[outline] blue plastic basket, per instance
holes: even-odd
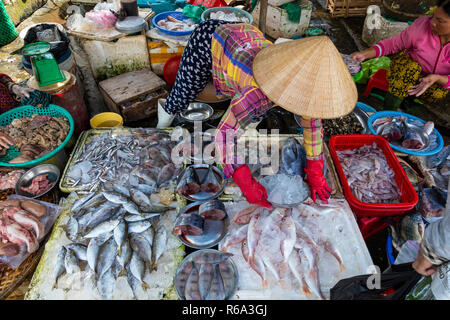
[[[25,117],[32,117],[33,114],[38,114],[42,116],[61,117],[65,117],[68,119],[70,127],[68,134],[64,141],[55,149],[42,157],[23,163],[13,164],[8,162],[11,160],[19,156],[21,152],[14,146],[10,147],[5,155],[0,158],[0,166],[17,167],[30,167],[41,163],[51,158],[61,151],[73,135],[74,129],[74,122],[70,113],[63,108],[55,105],[50,104],[48,107],[42,108],[29,105],[18,107],[11,110],[0,115],[0,126],[4,126],[10,124],[15,119],[19,119]]]
[[[398,151],[408,154],[422,156],[426,156],[433,155],[439,152],[443,148],[444,144],[443,138],[439,132],[434,128],[430,136],[436,135],[437,141],[437,146],[433,149],[431,151],[429,147],[423,151],[415,151],[408,149],[403,148],[389,143],[392,148]],[[425,124],[425,121],[419,118],[412,115],[401,112],[393,111],[381,111],[373,114],[369,117],[368,124],[369,129],[373,134],[378,135],[371,124],[377,119],[387,117],[398,117],[402,116],[407,118],[407,121],[413,120],[417,120],[424,124]]]
[[[357,106],[362,110],[366,112],[370,112],[373,113],[378,112],[374,108],[368,105],[361,102],[357,102],[356,105]]]
[[[161,20],[166,19],[169,15],[181,21],[186,20],[191,18],[185,17],[183,16],[181,11],[169,11],[167,12],[163,12],[153,17],[152,22],[154,26],[163,32],[172,35],[186,35],[190,34],[194,31],[193,30],[185,31],[171,31],[163,28],[157,25],[157,23]]]

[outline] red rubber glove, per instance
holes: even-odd
[[[243,193],[249,203],[258,205],[272,210],[273,206],[267,201],[267,197],[268,197],[266,189],[252,177],[249,167],[247,165],[243,165],[234,171],[233,175],[233,179]]]
[[[307,160],[307,165],[305,169],[307,176],[307,181],[310,187],[311,194],[311,198],[316,202],[316,192],[319,197],[324,203],[328,203],[327,199],[330,197],[331,189],[328,185],[323,175],[323,160]]]

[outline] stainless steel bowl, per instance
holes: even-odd
[[[396,141],[388,142],[391,144],[400,148],[407,150],[416,151],[420,151],[426,149],[430,144],[430,138],[428,134],[422,128],[410,123],[406,122],[407,130],[409,131],[413,131],[419,135],[422,139],[424,143],[424,145],[420,148],[415,149],[411,148],[407,148],[403,146],[402,145],[402,141]]]
[[[225,185],[225,177],[222,171],[216,167],[212,165],[212,169],[215,175],[218,177],[221,188],[217,193],[207,193],[201,191],[195,194],[189,195],[179,194],[186,199],[192,201],[204,201],[214,199],[219,197],[223,192]],[[209,166],[208,164],[195,164],[191,166],[196,172],[200,181],[202,181],[206,174],[208,170]],[[177,187],[184,174],[186,169],[185,169],[177,176]]]
[[[195,236],[193,235],[178,235],[178,237],[183,243],[189,247],[196,249],[205,249],[210,248],[214,246],[220,242],[224,237],[226,235],[229,223],[229,219],[227,215],[226,218],[222,220],[217,220],[205,219],[204,222],[203,234]],[[195,202],[186,206],[180,210],[179,215],[186,214],[198,214],[199,207],[203,202]]]
[[[186,300],[184,293],[185,292],[180,292],[180,288],[176,285],[178,283],[177,279],[185,263],[191,261],[198,255],[203,253],[208,252],[220,253],[220,251],[212,249],[205,249],[201,250],[195,251],[186,256],[179,265],[176,271],[174,278],[174,284],[178,297],[183,300]],[[233,269],[234,273],[234,284],[233,288],[230,292],[229,296],[225,297],[225,301],[231,298],[235,293],[236,292],[239,280],[238,271],[236,266],[234,262],[230,256],[226,261],[228,261],[231,265]]]
[[[201,102],[194,102],[189,104],[188,108],[184,111],[180,113],[180,117],[184,120],[189,122],[200,121],[207,121],[212,116],[214,112],[213,108],[209,105],[205,103]]]
[[[59,168],[55,165],[51,164],[41,164],[25,172],[17,182],[15,188],[15,192],[16,194],[32,198],[37,198],[47,193],[55,187],[60,177],[60,172]],[[22,190],[21,187],[27,187],[31,185],[33,179],[44,174],[48,174],[48,179],[53,185],[48,190],[43,193],[37,195],[33,195],[27,192]]]

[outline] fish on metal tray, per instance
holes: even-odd
[[[220,220],[222,220],[226,218],[227,214],[225,208],[225,206],[221,201],[217,200],[212,200],[201,204],[199,207],[199,215],[205,219]]]
[[[212,166],[209,166],[208,171],[203,180],[200,187],[202,192],[211,193],[217,193],[220,191],[221,187],[220,183],[212,168]]]
[[[235,284],[235,277],[234,270],[230,262],[229,261],[225,261],[223,262],[218,264],[218,266],[222,280],[223,280],[223,284],[225,292],[225,297],[230,297]]]
[[[201,264],[199,270],[199,288],[201,299],[204,300],[206,299],[209,293],[211,286],[213,278],[215,274],[214,268],[212,264]]]
[[[190,195],[198,193],[200,191],[200,187],[199,180],[197,173],[194,168],[190,166],[185,171],[177,186],[177,190],[180,195]]]
[[[172,232],[176,235],[200,235],[203,233],[204,223],[204,218],[199,215],[195,213],[189,214],[180,214],[175,221],[175,224]]]
[[[281,172],[290,175],[300,175],[303,179],[306,174],[304,170],[306,166],[306,152],[302,144],[300,144],[296,138],[290,137],[284,142],[281,152]]]
[[[188,276],[186,285],[185,290],[185,299],[188,300],[201,300],[201,296],[199,286],[199,273],[196,267],[194,266]]]
[[[190,274],[193,269],[193,265],[190,261],[186,261],[182,266],[178,272],[175,279],[175,285],[178,289],[179,292],[184,295],[187,282],[188,279]]]
[[[219,270],[218,265],[214,265],[214,273],[210,288],[208,299],[209,300],[224,300],[226,297],[225,289],[224,287],[222,278]]]
[[[387,141],[391,142],[400,140],[403,138],[407,131],[405,123],[403,121],[399,124],[396,122],[391,122],[387,124],[384,128],[381,133],[381,136],[385,138]]]
[[[227,260],[228,258],[232,256],[232,254],[231,253],[217,252],[203,252],[201,253],[196,255],[193,259],[193,261],[197,264],[203,264],[207,263],[214,264],[220,263]]]

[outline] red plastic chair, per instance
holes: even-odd
[[[385,91],[388,91],[389,83],[388,85],[387,76],[387,70],[385,69],[379,69],[369,80],[365,90],[364,93],[364,97],[368,97],[372,89],[375,88]]]

